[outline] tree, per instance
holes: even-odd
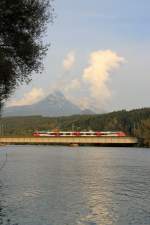
[[[150,147],[150,118],[148,118],[146,119],[141,121],[141,124],[140,129],[137,129],[137,136],[141,139],[142,143],[142,145],[149,147]]]
[[[15,88],[19,84],[30,81],[32,72],[39,72],[42,68],[42,59],[45,54],[47,49],[47,45],[43,43],[42,39],[44,32],[45,34],[46,26],[48,21],[53,22],[53,13],[52,0],[0,0],[0,108],[1,108],[3,101],[8,98],[11,93]]]

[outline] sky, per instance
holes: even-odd
[[[55,90],[60,90],[71,101],[83,108],[90,108],[98,112],[110,111],[124,109],[130,109],[144,107],[150,107],[150,49],[150,4],[149,0],[85,0],[55,0],[54,5],[56,17],[53,24],[49,24],[44,40],[50,42],[51,44],[44,62],[44,71],[40,74],[33,74],[31,84],[20,86],[8,102],[9,105],[24,105],[31,104],[43,98]]]

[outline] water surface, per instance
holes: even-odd
[[[5,160],[7,151],[7,162],[4,168],[0,172],[0,224],[37,225],[150,225],[150,149],[127,148],[81,147],[33,146],[9,146],[0,148],[0,166]]]

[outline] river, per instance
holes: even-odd
[[[0,148],[0,167],[6,159],[6,151],[7,153],[7,160],[5,165],[0,171],[0,225],[21,225],[150,225],[150,149],[134,148],[81,147],[47,146],[4,146]]]

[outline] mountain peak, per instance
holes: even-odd
[[[21,106],[16,106],[4,108],[3,112],[3,116],[26,116],[39,115],[51,117],[67,116],[77,114],[83,114],[82,110],[76,105],[67,99],[65,97],[60,91],[55,91],[47,96],[47,97],[43,99],[38,102],[31,105]],[[89,111],[88,112],[88,114],[91,114]],[[87,112],[84,113],[87,114]]]
[[[49,101],[54,101],[65,100],[65,96],[63,95],[64,94],[59,91],[55,91],[55,92],[49,94],[45,99]]]
[[[16,106],[4,108],[3,112],[3,116],[20,116],[39,115],[52,117],[59,116],[66,116],[75,114],[79,114],[81,113],[81,109],[77,106],[65,98],[65,96],[59,91],[55,91],[47,96],[47,97],[43,99],[38,102],[31,105],[21,106]]]

